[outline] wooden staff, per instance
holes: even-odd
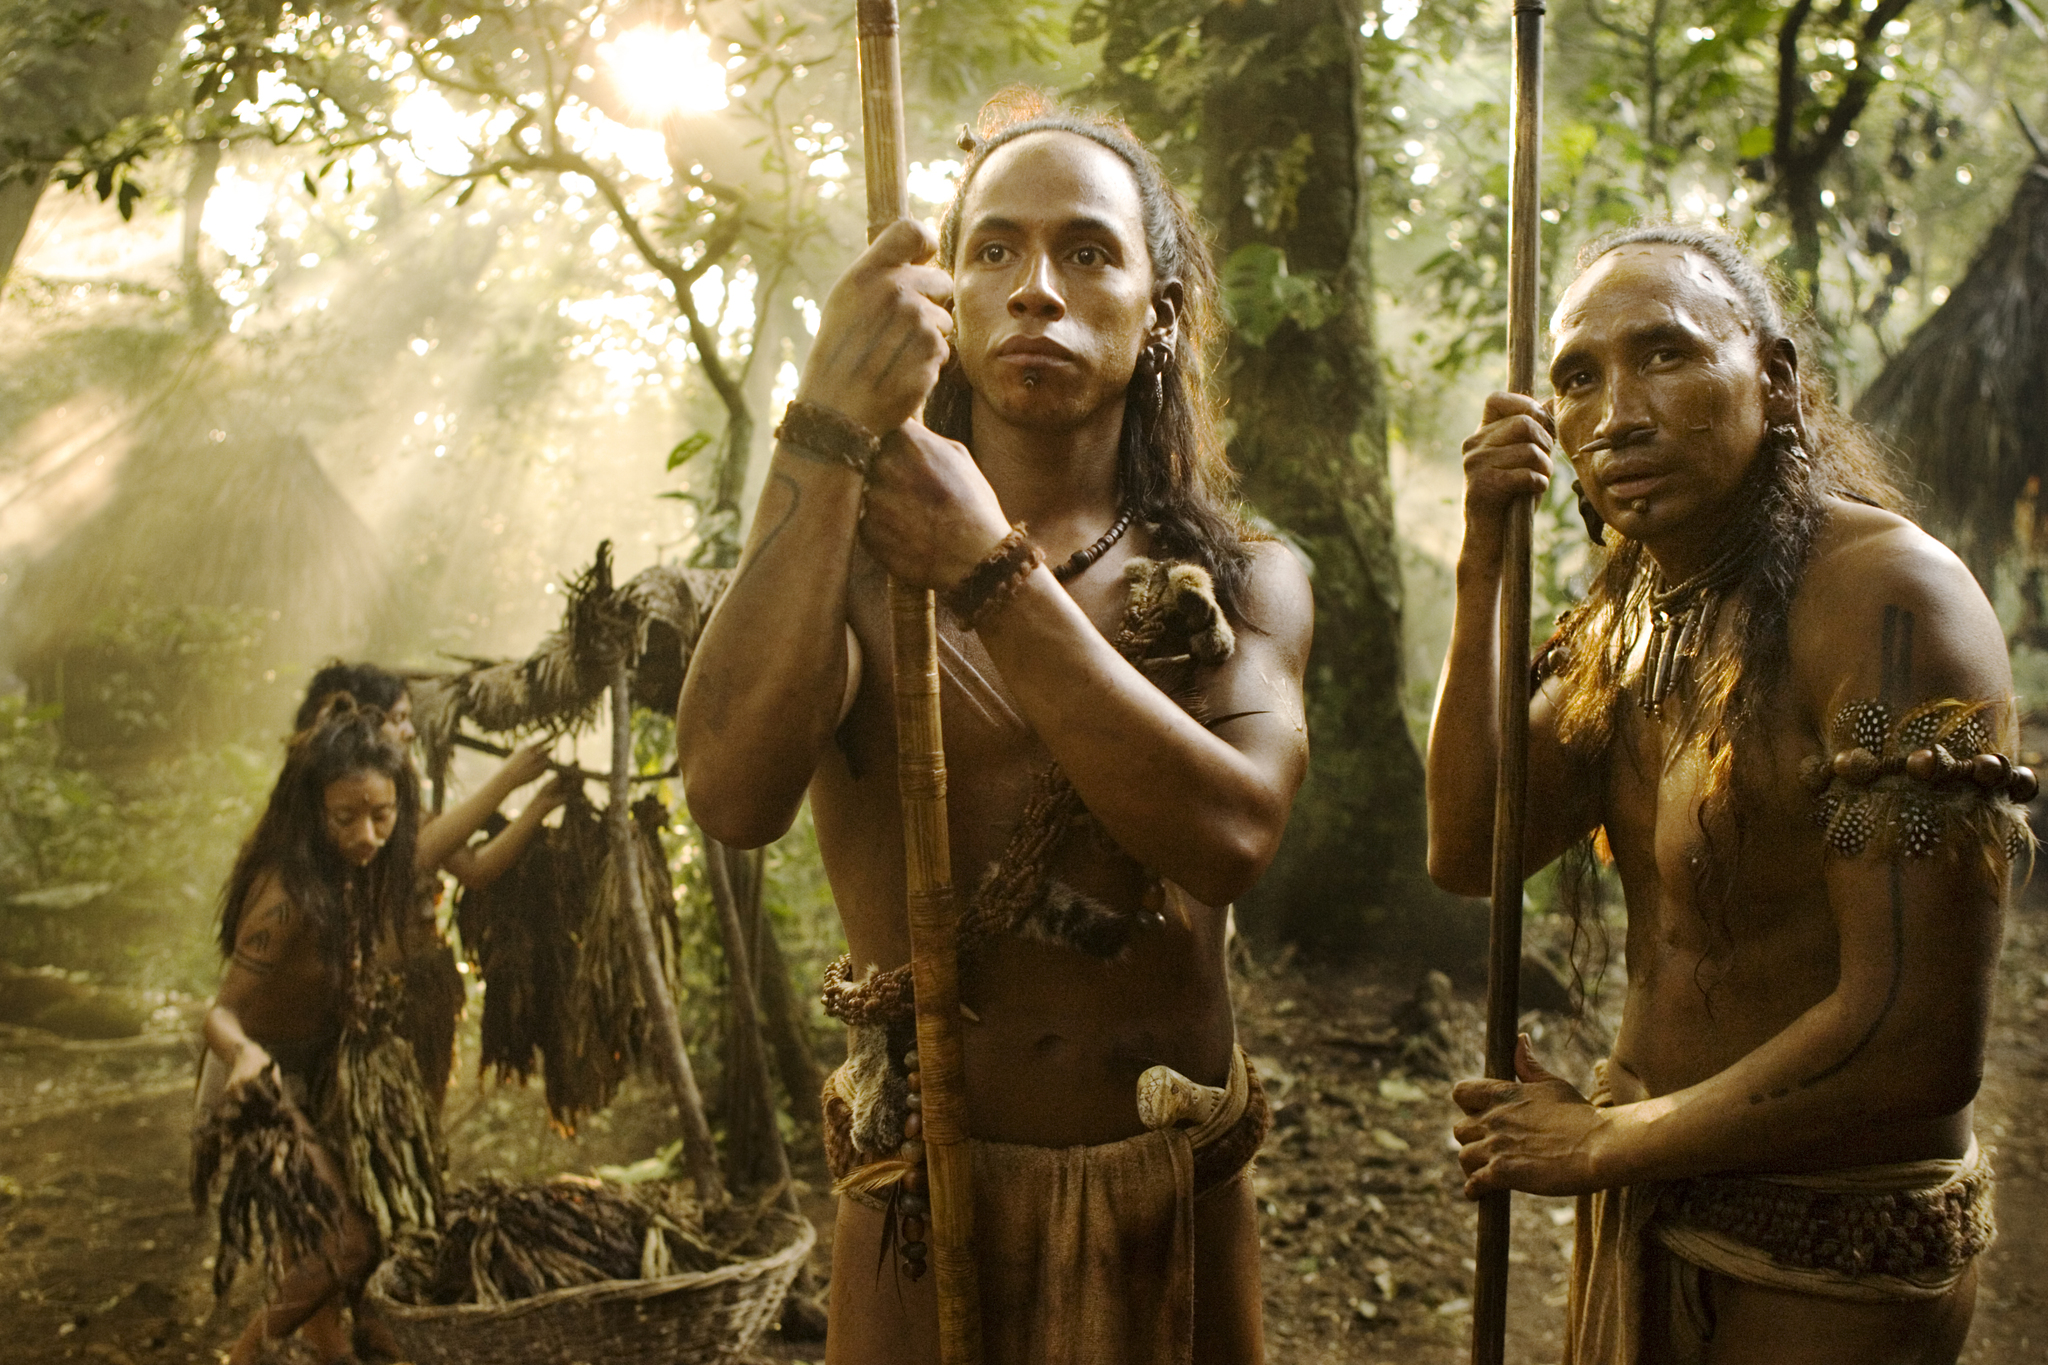
[[[973,1209],[959,1024],[956,906],[952,887],[933,593],[891,580],[890,585],[899,782],[903,818],[924,1141],[930,1210],[929,1255],[935,1279],[940,1358],[944,1365],[980,1365],[981,1311],[972,1245]],[[869,240],[908,214],[903,109],[896,0],[857,0]]]
[[[723,1206],[726,1196],[716,1149],[680,1030],[675,1002],[664,972],[640,869],[638,839],[631,812],[630,778],[633,762],[631,724],[631,671],[623,656],[614,664],[610,686],[612,734],[607,824],[614,874],[621,877],[637,951],[642,987],[655,1020],[655,1053],[676,1101],[683,1130],[684,1155],[701,1203],[706,1209]]]
[[[1513,1080],[1517,1034],[1524,877],[1523,860],[1528,764],[1533,498],[1517,498],[1510,507],[1504,532],[1498,620],[1498,757],[1493,849],[1485,1068],[1488,1077]],[[1516,394],[1533,395],[1537,336],[1543,0],[1515,0],[1513,23],[1514,75],[1509,239],[1508,386]],[[1503,1190],[1483,1197],[1479,1209],[1471,1360],[1476,1365],[1499,1365],[1504,1359],[1511,1195]]]
[[[733,1054],[736,1062],[751,1069],[763,1110],[774,1178],[778,1184],[780,1201],[790,1214],[802,1215],[779,1125],[779,1115],[768,1070],[750,950],[739,913],[730,860],[746,855],[705,836],[706,868],[714,905],[719,916],[734,1007],[734,1026],[741,1034]]]

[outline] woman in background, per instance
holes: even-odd
[[[533,796],[520,815],[487,841],[472,848],[470,840],[515,791],[548,772],[547,745],[536,744],[519,748],[470,796],[450,809],[423,817],[413,858],[419,889],[402,923],[399,937],[406,986],[401,1033],[411,1042],[432,1103],[439,1107],[451,1073],[455,1029],[466,998],[463,978],[437,920],[442,886],[436,873],[446,871],[468,890],[482,889],[510,868],[541,827],[542,820],[568,797],[567,779],[560,776]],[[388,736],[408,752],[415,736],[411,700],[405,679],[374,664],[333,661],[315,672],[297,714],[296,729],[305,730],[327,700],[342,692],[383,712]],[[417,799],[417,775],[409,778]]]
[[[341,693],[329,699],[310,725],[295,735],[263,816],[239,853],[223,893],[218,937],[227,970],[204,1025],[207,1053],[198,1102],[202,1124],[272,1069],[285,1103],[302,1117],[311,1135],[306,1151],[318,1180],[343,1196],[324,1244],[288,1263],[273,1295],[235,1342],[229,1365],[252,1365],[268,1342],[300,1330],[323,1362],[351,1355],[341,1310],[355,1305],[378,1250],[380,1228],[366,1209],[431,1210],[438,1193],[438,1162],[425,1162],[426,1190],[399,1186],[387,1163],[354,1163],[350,1076],[377,1069],[344,1065],[342,1052],[364,1059],[396,1039],[377,994],[400,963],[401,927],[412,910],[419,793],[406,750],[389,732],[386,713]],[[385,1150],[409,1143],[417,1154],[437,1154],[438,1136],[430,1109],[415,1105],[421,1131],[373,1134],[372,1141]],[[379,1064],[425,1099],[411,1049],[399,1043]],[[374,1322],[357,1320],[358,1336],[367,1351],[389,1355],[389,1342]],[[365,1197],[364,1181],[380,1181],[374,1201]],[[222,1246],[222,1257],[250,1248]]]

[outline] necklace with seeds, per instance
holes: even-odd
[[[1133,510],[1126,508],[1104,534],[1091,544],[1076,552],[1053,570],[1056,580],[1063,584],[1070,582],[1082,574],[1113,547],[1123,536],[1133,519]]]
[[[1760,534],[1752,526],[1704,568],[1676,585],[1653,589],[1650,598],[1651,630],[1640,677],[1639,701],[1645,711],[1656,715],[1672,689],[1683,684],[1710,631],[1721,597],[1745,576]]]

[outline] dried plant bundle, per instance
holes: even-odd
[[[242,1262],[264,1259],[275,1269],[306,1256],[316,1255],[339,1227],[343,1206],[343,1194],[319,1174],[313,1155],[317,1140],[308,1122],[285,1097],[279,1073],[274,1066],[226,1097],[194,1131],[191,1191],[195,1209],[203,1212],[217,1176],[226,1168],[218,1215],[219,1246],[212,1277],[215,1295],[226,1295]]]
[[[409,1236],[397,1254],[397,1296],[418,1305],[504,1304],[556,1290],[617,1280],[652,1279],[708,1271],[769,1252],[778,1223],[763,1217],[763,1209],[731,1206],[706,1218],[688,1182],[664,1179],[628,1184],[564,1175],[544,1183],[521,1185],[491,1179],[450,1193],[444,1228]]]

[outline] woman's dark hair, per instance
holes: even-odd
[[[218,943],[224,957],[233,952],[241,920],[260,877],[275,875],[292,910],[315,923],[324,965],[336,983],[350,983],[358,966],[369,961],[380,932],[397,930],[414,894],[413,868],[420,815],[418,789],[405,749],[385,733],[385,712],[344,692],[328,697],[312,721],[289,740],[285,762],[262,817],[242,847],[221,895]],[[365,771],[388,776],[396,792],[397,816],[391,836],[365,868],[350,867],[327,833],[325,795],[331,783]]]
[[[1221,339],[1219,288],[1206,232],[1191,204],[1169,183],[1157,158],[1119,118],[1068,108],[1037,91],[1013,87],[986,103],[972,133],[963,133],[962,145],[970,154],[941,227],[939,264],[950,271],[956,265],[964,206],[980,169],[999,148],[1035,133],[1060,132],[1082,137],[1116,155],[1130,170],[1140,198],[1143,228],[1155,286],[1178,280],[1183,294],[1172,358],[1163,371],[1160,416],[1146,423],[1136,389],[1149,381],[1135,376],[1119,442],[1118,493],[1125,507],[1150,528],[1160,554],[1196,561],[1210,571],[1220,603],[1237,616],[1251,570],[1247,543],[1262,538],[1236,511],[1234,478],[1227,459],[1213,366]],[[927,405],[925,422],[933,431],[972,447],[971,393],[956,356],[949,360]]]
[[[313,676],[295,716],[294,731],[304,731],[313,725],[324,703],[338,694],[346,693],[360,705],[390,712],[408,691],[406,679],[369,662],[348,663],[335,659],[321,666]]]

